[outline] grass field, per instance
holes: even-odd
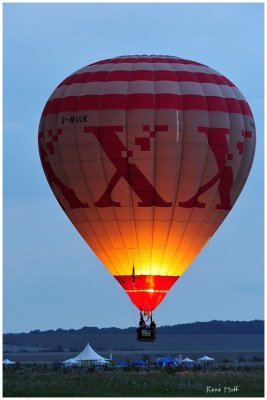
[[[95,369],[87,367],[54,367],[50,365],[19,365],[21,366],[4,368],[3,377],[3,397],[150,397],[252,397],[264,397],[264,375],[262,367],[253,368],[249,367],[233,369],[193,370],[181,370],[177,368],[147,368],[138,370],[137,368],[131,367],[124,369]]]

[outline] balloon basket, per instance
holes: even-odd
[[[137,341],[144,342],[155,342],[156,340],[156,325],[152,318],[152,311],[150,312],[143,312],[141,309],[140,313],[140,317],[139,326],[136,331],[137,333]],[[146,321],[144,320],[144,316],[148,317]],[[150,321],[150,325],[148,325],[148,321]]]
[[[139,327],[138,329],[137,327],[137,341],[144,342],[155,342],[156,340],[156,329],[146,328],[144,329]]]

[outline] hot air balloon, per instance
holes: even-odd
[[[200,63],[176,57],[175,56],[122,56],[93,63],[75,72],[60,83],[48,100],[41,115],[38,139],[41,162],[49,184],[62,208],[80,234],[125,291],[141,313],[141,321],[146,314],[152,319],[151,314],[219,227],[235,203],[247,179],[253,160],[255,148],[255,124],[251,110],[245,98],[233,83],[218,72]]]

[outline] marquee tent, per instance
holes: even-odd
[[[6,359],[3,361],[3,365],[13,365],[16,363],[8,359]]]
[[[204,357],[198,359],[197,361],[201,363],[206,364],[204,363],[214,362],[214,358],[209,357],[205,355]]]
[[[125,367],[129,365],[127,362],[123,361],[118,361],[116,365],[116,367]]]
[[[80,362],[78,360],[70,359],[72,358],[66,360],[62,363],[65,365],[68,366],[80,365]]]
[[[91,347],[89,343],[87,343],[87,344],[83,350],[80,354],[73,358],[73,360],[79,361],[82,364],[94,364],[101,365],[108,364],[108,363],[110,360],[103,357],[96,353]]]
[[[158,364],[156,365],[163,366],[167,366],[172,365],[176,366],[177,365],[174,359],[166,357],[165,358],[161,358],[157,359],[156,363]]]
[[[181,364],[188,365],[186,366],[191,366],[196,363],[196,361],[191,359],[187,357],[186,358],[181,360]]]

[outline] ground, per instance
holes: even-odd
[[[5,367],[3,374],[3,397],[150,397],[260,397],[264,397],[264,376],[263,367],[226,368],[213,368],[198,370],[184,370],[177,368],[145,368],[127,367],[123,369],[113,368],[67,367],[52,365],[21,364],[16,366]]]

